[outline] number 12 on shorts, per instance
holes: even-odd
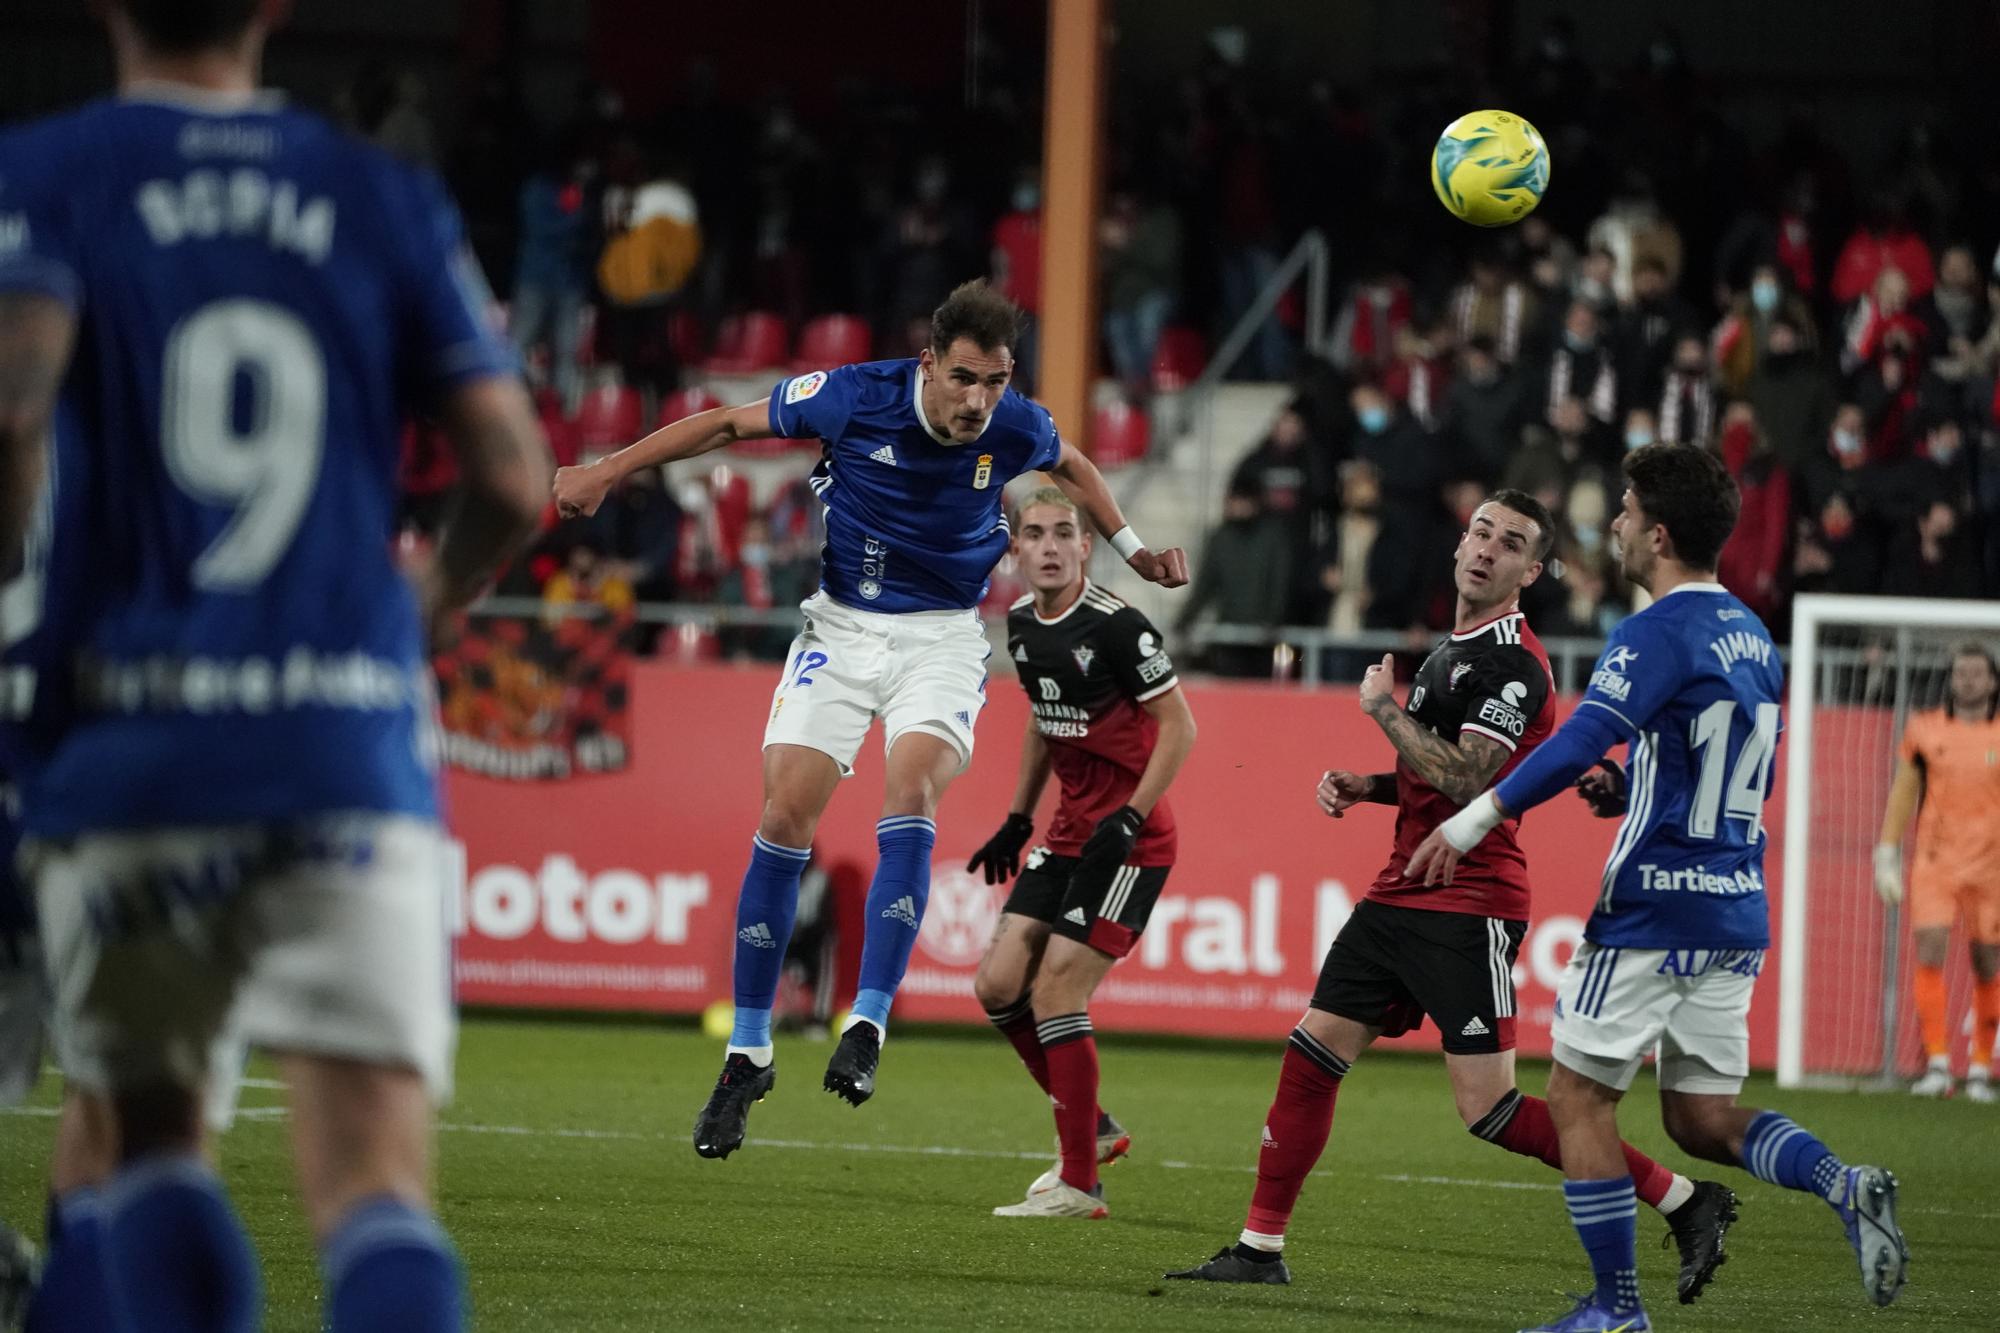
[[[809,686],[814,683],[811,672],[827,665],[829,660],[826,654],[815,651],[801,651],[795,659],[787,688]]]

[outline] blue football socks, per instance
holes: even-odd
[[[866,899],[864,938],[858,989],[850,1020],[870,1021],[885,1036],[889,1011],[908,964],[928,899],[930,887],[930,862],[936,834],[935,821],[920,815],[886,817],[877,823],[878,865]]]
[[[346,1214],[321,1248],[329,1333],[454,1333],[465,1326],[462,1276],[455,1250],[434,1217],[396,1197],[384,1195],[361,1201]]]
[[[796,914],[800,878],[811,857],[810,849],[785,848],[756,835],[739,897],[733,975],[734,1025],[728,1051],[748,1054],[758,1065],[769,1065],[772,1056],[771,1015]]]

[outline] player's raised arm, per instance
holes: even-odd
[[[1089,459],[1068,442],[1062,442],[1059,460],[1048,470],[1060,488],[1087,514],[1095,528],[1106,537],[1120,556],[1139,576],[1168,588],[1178,588],[1189,583],[1188,562],[1184,549],[1176,547],[1153,553],[1131,529],[1101,473]]]
[[[632,444],[589,465],[559,468],[555,476],[554,496],[561,517],[591,516],[620,480],[641,469],[704,454],[740,441],[769,438],[774,435],[765,399],[750,403],[700,412],[654,431]]]
[[[1474,800],[1506,763],[1513,750],[1489,733],[1467,727],[1461,731],[1455,745],[1422,725],[1398,704],[1395,696],[1393,656],[1386,653],[1381,662],[1369,667],[1359,689],[1360,707],[1383,731],[1402,758],[1430,785],[1461,807]]]
[[[0,554],[0,563],[11,563],[21,546],[46,469],[46,438],[59,388],[68,364],[77,322],[70,305],[43,291],[0,291]]]

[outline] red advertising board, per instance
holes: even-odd
[[[631,765],[621,772],[532,785],[451,772],[446,781],[455,832],[464,849],[458,917],[458,990],[467,1004],[692,1012],[728,995],[735,895],[759,810],[759,745],[776,673],[770,668],[680,667],[643,663],[632,671]],[[1092,1007],[1100,1029],[1268,1038],[1284,1033],[1304,1009],[1324,950],[1387,856],[1393,814],[1385,807],[1362,807],[1336,823],[1317,812],[1311,790],[1327,767],[1385,771],[1394,759],[1389,743],[1359,711],[1353,692],[1217,683],[1187,686],[1201,734],[1173,793],[1182,853],[1140,946],[1110,974]],[[970,982],[1005,893],[963,873],[964,861],[1006,814],[1027,707],[1013,683],[996,679],[973,767],[949,791],[941,812],[931,903],[895,1013],[904,1019],[983,1023]],[[1535,911],[1517,971],[1523,1051],[1546,1053],[1554,987],[1593,901],[1614,828],[1567,795],[1530,814],[1522,834],[1535,884]],[[881,790],[881,751],[871,748],[836,797],[815,841],[821,856],[872,865]],[[1763,1067],[1775,1060],[1776,968],[1767,966],[1752,1017],[1753,1059]],[[1780,799],[1773,799],[1766,827],[1782,828]],[[1782,883],[1774,839],[1768,883]],[[1435,1044],[1429,1028],[1405,1041]]]

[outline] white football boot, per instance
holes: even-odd
[[[1969,1068],[1962,1090],[1962,1095],[1971,1102],[1985,1104],[2000,1102],[2000,1091],[1996,1091],[1992,1084],[1988,1068],[1982,1065],[1974,1065]]]
[[[1059,1180],[1053,1187],[1031,1194],[1019,1204],[993,1208],[993,1215],[999,1217],[1103,1219],[1108,1217],[1108,1209],[1101,1195],[1101,1186],[1097,1192],[1087,1193]]]
[[[1950,1071],[1948,1057],[1933,1057],[1924,1075],[1914,1082],[1909,1090],[1912,1095],[1920,1097],[1941,1098],[1950,1096],[1955,1088],[1955,1081]]]

